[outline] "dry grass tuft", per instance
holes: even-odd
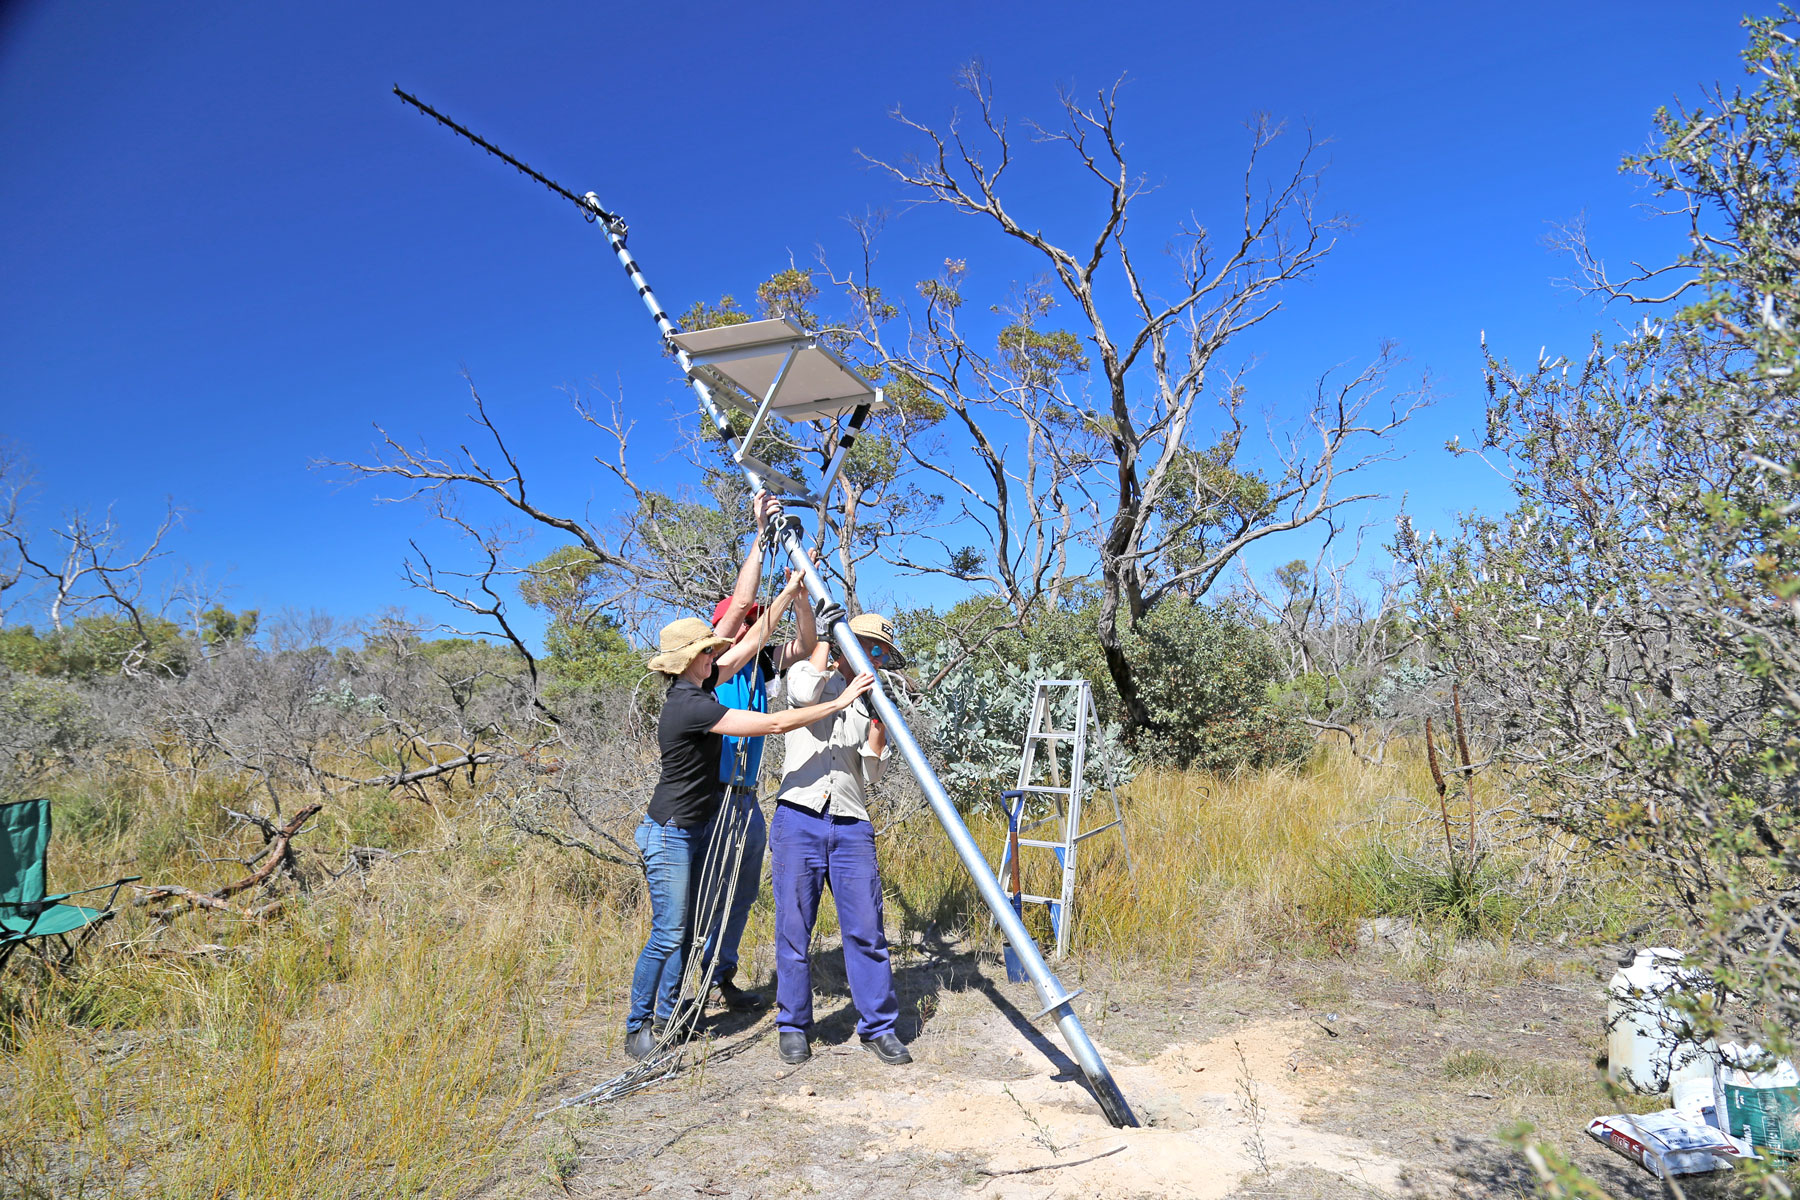
[[[1123,796],[1132,869],[1115,834],[1105,833],[1082,844],[1071,944],[1086,952],[1156,966],[1175,973],[1299,952],[1342,951],[1356,945],[1358,921],[1393,908],[1371,883],[1365,866],[1382,846],[1403,843],[1413,850],[1423,767],[1375,768],[1327,748],[1304,768],[1226,775],[1155,770],[1139,777]],[[927,816],[894,834],[884,857],[884,877],[914,911],[945,926],[974,901],[949,850]],[[1051,895],[1061,889],[1050,851],[1025,851],[1025,891]],[[971,816],[971,828],[994,862],[1006,834],[1003,819],[988,811]],[[1035,911],[1042,933],[1048,937],[1048,923]]]
[[[567,896],[568,860],[532,848],[482,841],[477,813],[453,821],[477,839],[387,863],[293,905],[290,918],[263,926],[198,916],[159,928],[138,909],[118,919],[75,979],[29,977],[14,967],[5,983],[12,1010],[0,1063],[0,1089],[15,1117],[0,1132],[0,1193],[25,1196],[141,1194],[308,1197],[460,1193],[478,1184],[560,1062],[568,1017],[618,995],[640,932],[630,887],[615,888],[612,928],[598,932],[591,910]]]

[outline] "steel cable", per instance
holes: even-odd
[[[707,844],[693,910],[688,914],[689,942],[683,965],[683,979],[670,1021],[644,1058],[621,1074],[537,1114],[538,1119],[569,1107],[603,1103],[620,1099],[677,1076],[685,1064],[688,1044],[699,1030],[723,946],[723,938],[743,866],[746,839],[756,798],[739,805],[732,798],[732,785],[728,785]],[[738,738],[732,779],[743,780],[748,768],[749,738]],[[772,598],[773,581],[765,563],[763,604],[764,610]],[[716,934],[719,940],[710,961],[703,961],[706,940]],[[751,868],[760,873],[760,861]]]

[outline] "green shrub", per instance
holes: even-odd
[[[39,788],[52,772],[69,767],[78,754],[98,744],[101,727],[85,698],[74,686],[57,679],[17,673],[0,667],[0,799],[20,799]]]
[[[1201,604],[1173,597],[1152,609],[1127,636],[1125,648],[1153,722],[1147,729],[1128,726],[1098,640],[1098,602],[1089,595],[1068,604],[1044,607],[1021,624],[992,599],[968,600],[943,614],[923,609],[902,613],[897,622],[903,642],[913,650],[918,676],[927,680],[958,647],[986,639],[978,650],[921,703],[937,723],[944,766],[953,776],[991,778],[998,763],[1016,764],[1036,678],[1086,678],[1092,685],[1101,723],[1119,728],[1120,747],[1155,765],[1220,771],[1300,763],[1309,755],[1314,738],[1303,722],[1304,700],[1281,696],[1279,663],[1265,634],[1237,606]]]
[[[1297,707],[1270,700],[1280,681],[1279,664],[1265,635],[1240,611],[1230,604],[1210,605],[1169,600],[1151,610],[1128,635],[1125,645],[1154,724],[1139,737],[1139,748],[1157,762],[1174,767],[1228,770],[1298,763],[1306,758],[1314,740]]]

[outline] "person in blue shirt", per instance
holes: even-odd
[[[737,883],[721,929],[709,930],[702,952],[702,965],[717,961],[714,983],[728,1009],[747,1012],[764,1006],[763,996],[736,986],[740,944],[748,914],[760,891],[767,838],[766,823],[757,798],[764,738],[725,736],[720,756],[719,777],[724,789],[721,814],[733,808],[749,820]],[[796,637],[778,646],[758,646],[738,671],[716,683],[715,695],[728,708],[767,713],[769,680],[780,679],[790,666],[810,657],[818,640],[812,608],[803,600],[795,605]],[[746,639],[762,640],[804,586],[797,572],[791,572],[786,585],[774,600],[766,620],[756,598],[761,579],[763,556],[760,540],[752,545],[738,575],[732,594],[719,602],[711,616],[715,636],[731,639],[734,657],[742,659]],[[779,500],[760,491],[752,501],[759,528],[780,516]],[[722,820],[714,824],[715,836],[730,822]]]

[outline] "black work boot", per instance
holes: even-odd
[[[863,1038],[861,1044],[885,1064],[891,1066],[912,1063],[912,1057],[906,1047],[893,1032],[887,1032],[872,1038]]]
[[[721,998],[729,1011],[744,1012],[760,1010],[766,1006],[765,998],[759,993],[738,988],[735,984],[735,967],[720,974],[716,982]]]
[[[671,1025],[679,1027],[685,1026],[690,1034],[700,1032],[705,1026],[704,1008],[690,999],[679,1004],[669,1018],[655,1020],[652,1024],[655,1035],[659,1040]]]
[[[810,1059],[811,1053],[808,1035],[804,1032],[793,1030],[781,1030],[778,1039],[778,1055],[782,1062],[791,1065],[798,1065]]]
[[[656,1042],[656,1036],[651,1024],[647,1022],[634,1029],[627,1032],[624,1044],[624,1049],[628,1056],[634,1060],[641,1060],[651,1052]]]

